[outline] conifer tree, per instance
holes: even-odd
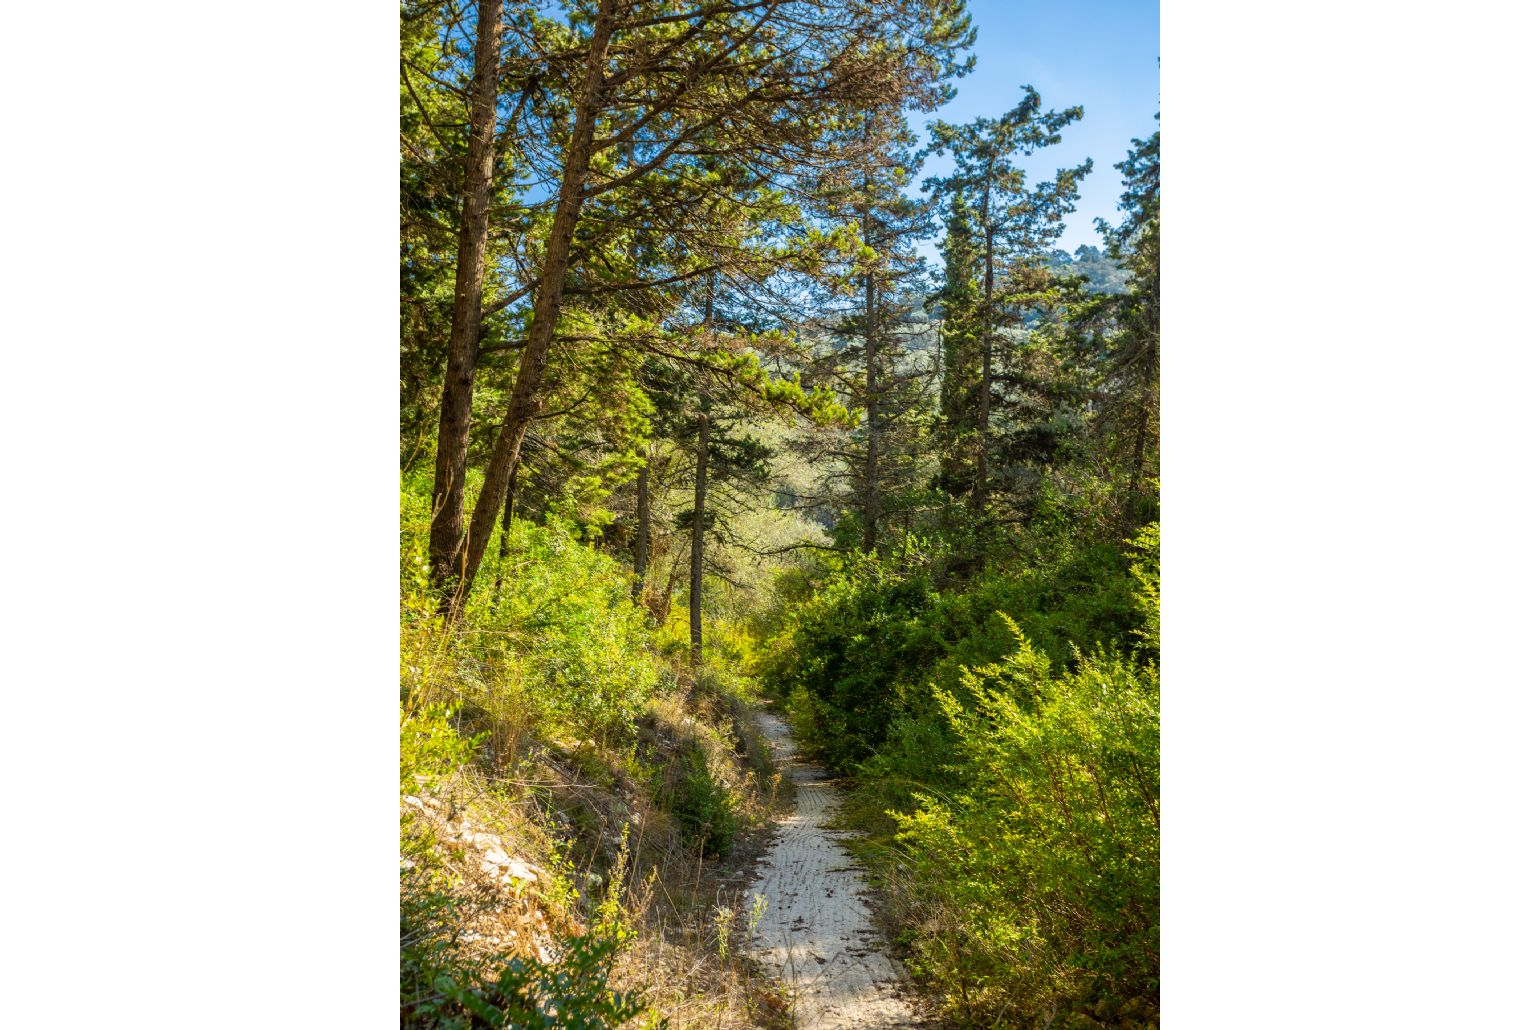
[[[476,575],[524,439],[546,402],[545,375],[575,260],[588,255],[573,249],[585,211],[593,201],[624,187],[644,196],[650,184],[672,199],[662,210],[689,214],[677,198],[691,196],[700,158],[729,155],[752,183],[767,184],[794,168],[817,168],[833,159],[831,135],[851,110],[938,91],[937,83],[956,71],[950,56],[967,35],[967,18],[960,0],[852,0],[832,5],[776,0],[747,4],[709,2],[692,12],[679,12],[674,4],[598,0],[592,12],[564,33],[552,33],[544,64],[572,99],[564,114],[537,127],[559,146],[544,163],[557,181],[539,251],[539,274],[487,309],[500,310],[527,296],[532,299],[518,369],[467,534],[454,554],[434,553],[435,580],[448,597]],[[698,264],[685,275],[700,275],[709,270]]]
[[[1126,480],[1123,490],[1125,518],[1133,525],[1146,520],[1153,512],[1146,510],[1153,497],[1147,484],[1158,458],[1159,416],[1159,320],[1160,278],[1159,243],[1159,130],[1144,140],[1135,140],[1126,160],[1117,164],[1125,184],[1119,207],[1128,214],[1116,228],[1102,221],[1099,225],[1111,256],[1125,265],[1131,273],[1128,292],[1110,299],[1117,327],[1110,339],[1103,384],[1104,401],[1101,420],[1115,453],[1125,455]]]
[[[931,123],[931,151],[950,154],[956,165],[950,174],[928,180],[931,191],[955,196],[955,202],[977,213],[982,284],[978,306],[979,373],[973,411],[975,421],[974,474],[969,503],[976,517],[985,515],[990,487],[991,410],[995,353],[1003,315],[996,288],[1003,262],[1012,259],[1042,260],[1047,247],[1062,231],[1064,218],[1078,198],[1078,183],[1091,171],[1091,162],[1059,171],[1054,178],[1032,187],[1020,163],[1038,151],[1062,141],[1061,130],[1084,115],[1079,106],[1059,111],[1044,111],[1037,91],[1026,85],[1023,99],[1001,118],[982,118],[966,124]]]

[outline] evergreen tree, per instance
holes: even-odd
[[[781,3],[757,5],[710,4],[683,16],[671,4],[598,0],[591,14],[541,40],[544,69],[571,101],[539,124],[529,140],[554,140],[558,148],[530,162],[557,181],[540,239],[538,276],[488,308],[498,311],[527,295],[531,300],[519,364],[468,532],[452,554],[445,551],[457,513],[437,512],[433,568],[440,588],[464,591],[455,579],[474,579],[526,435],[546,403],[546,374],[574,261],[586,252],[573,249],[585,211],[598,198],[632,186],[644,197],[651,182],[672,200],[663,210],[687,213],[678,196],[690,197],[703,156],[730,156],[745,185],[767,185],[793,168],[816,169],[832,158],[831,135],[855,109],[934,92],[939,81],[954,70],[949,57],[966,36],[967,18],[957,0],[852,0],[836,5]],[[886,37],[886,46],[871,47],[869,41]],[[709,270],[696,263],[691,276]]]
[[[957,125],[937,121],[931,125],[932,151],[950,154],[956,166],[949,175],[928,180],[932,191],[956,196],[957,202],[977,212],[982,283],[978,306],[979,374],[973,409],[976,431],[971,507],[977,517],[986,512],[990,483],[991,417],[995,352],[1003,319],[996,285],[1004,262],[1015,259],[1041,263],[1046,259],[1046,247],[1062,233],[1063,219],[1078,198],[1078,183],[1091,171],[1091,162],[1059,171],[1054,178],[1033,187],[1019,163],[1045,147],[1061,142],[1061,129],[1083,116],[1082,108],[1073,107],[1061,112],[1043,111],[1039,95],[1029,85],[1022,100],[1002,117]]]

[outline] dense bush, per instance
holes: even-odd
[[[914,553],[902,558],[842,557],[832,561],[822,584],[788,610],[761,652],[760,671],[766,684],[787,700],[798,734],[838,773],[852,773],[862,762],[880,761],[901,720],[940,721],[928,683],[955,686],[963,669],[1000,660],[1014,649],[1014,639],[994,613],[1003,612],[1058,666],[1073,667],[1080,651],[1128,642],[1141,617],[1135,598],[1137,584],[1120,549],[1104,545],[1072,550],[1015,573],[993,573],[959,590],[938,590],[930,562]]]
[[[667,806],[680,821],[687,840],[695,841],[708,854],[725,855],[730,851],[736,833],[737,823],[731,796],[725,788],[711,773],[704,754],[698,751],[689,751],[683,758],[683,775],[677,787],[670,795]]]
[[[1074,672],[1054,676],[1049,660],[1018,637],[1018,649],[1002,663],[965,671],[957,692],[937,691],[937,699],[956,743],[955,775],[966,786],[945,798],[923,794],[914,813],[894,813],[916,900],[933,914],[915,940],[920,962],[944,989],[959,1015],[981,1019],[1009,1012],[1018,1025],[1060,1003],[1077,1000],[1138,1014],[1139,1026],[1158,1006],[1159,692],[1156,670],[1104,655],[1087,656]]]
[[[798,735],[837,771],[856,776],[850,819],[877,835],[867,853],[884,865],[920,972],[943,993],[950,1015],[973,1025],[1143,1026],[1158,1021],[1158,528],[1152,524],[1124,545],[1066,544],[1014,571],[997,568],[963,583],[948,582],[946,570],[923,558],[845,557],[788,584],[788,603],[768,633],[758,662],[766,683],[786,699]]]
[[[797,733],[836,771],[849,772],[885,741],[896,695],[903,690],[903,674],[928,663],[921,651],[927,644],[926,616],[934,601],[921,567],[902,566],[859,556],[843,561],[826,584],[801,605],[762,657],[761,668],[766,684],[788,699]]]

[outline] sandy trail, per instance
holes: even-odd
[[[836,1030],[912,1027],[923,1022],[897,987],[904,978],[902,967],[885,953],[885,942],[863,896],[870,889],[856,863],[837,843],[847,835],[826,825],[836,812],[840,794],[823,769],[795,758],[796,746],[785,722],[765,712],[756,716],[784,777],[796,785],[795,813],[780,820],[776,837],[747,893],[766,897],[769,906],[750,940],[750,954],[788,985],[798,1030]]]

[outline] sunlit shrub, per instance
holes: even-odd
[[[970,1020],[1010,1013],[1018,1026],[1055,1007],[1067,1016],[1077,1001],[1152,1014],[1158,1008],[1159,944],[1159,691],[1156,670],[1103,654],[1087,655],[1073,672],[1053,675],[1048,659],[1018,637],[1018,649],[1002,662],[963,672],[957,692],[937,691],[937,699],[956,740],[955,773],[965,787],[948,796],[922,795],[914,813],[893,812],[920,902],[937,913],[915,940],[920,966],[942,987],[956,1015]]]
[[[657,666],[649,650],[645,615],[630,601],[628,573],[611,558],[585,545],[571,528],[555,521],[541,526],[519,519],[512,520],[505,540],[499,529],[457,624],[444,621],[428,589],[426,545],[430,514],[425,481],[404,484],[402,506],[403,697],[416,690],[426,701],[459,703],[494,726],[499,747],[531,728],[549,734],[573,733],[598,739],[624,735],[657,684]]]
[[[843,774],[863,763],[879,760],[891,737],[895,718],[940,720],[928,685],[932,680],[954,688],[963,669],[1000,660],[1015,648],[1015,639],[993,615],[1006,612],[1038,650],[1060,667],[1073,668],[1080,652],[1100,646],[1127,646],[1141,621],[1135,593],[1140,589],[1118,547],[1101,545],[1069,550],[1050,561],[1013,572],[996,571],[955,590],[937,590],[928,559],[913,554],[880,560],[863,554],[833,562],[819,589],[792,605],[760,652],[758,668],[767,686],[788,700],[796,729],[826,763]]]

